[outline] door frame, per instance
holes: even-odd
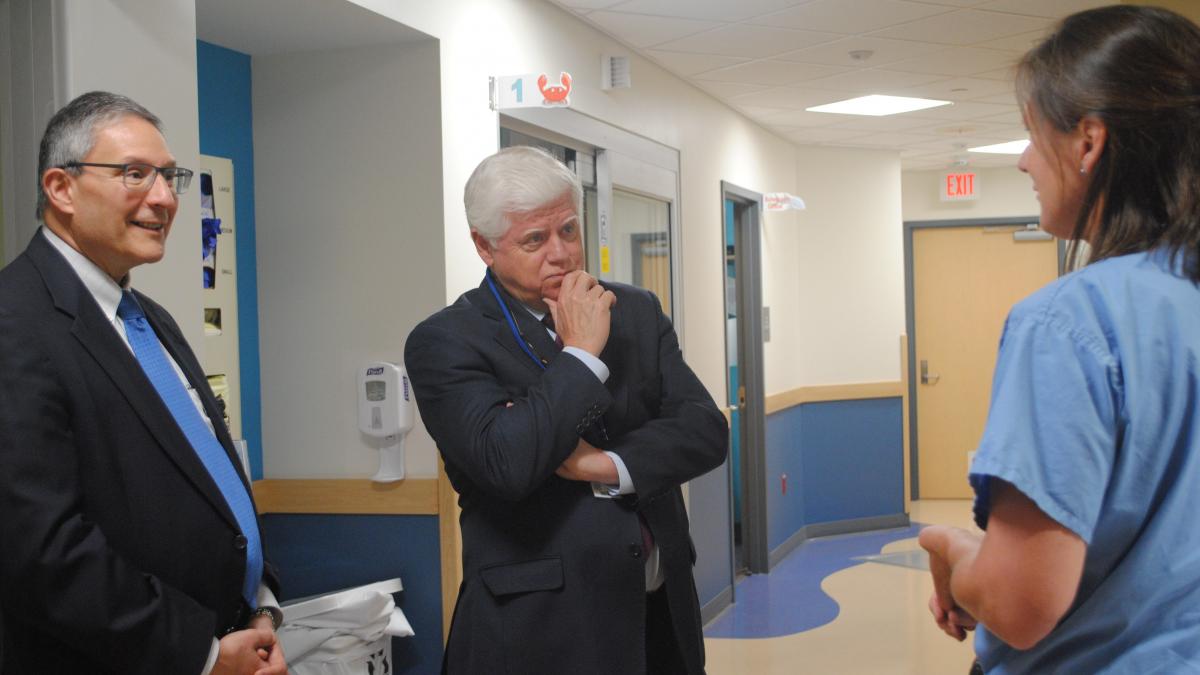
[[[731,200],[743,207],[735,225],[737,298],[738,310],[738,371],[746,387],[745,400],[749,405],[739,406],[740,450],[743,468],[741,472],[743,516],[742,521],[743,547],[745,551],[744,563],[751,573],[768,573],[770,568],[767,516],[765,438],[765,388],[763,370],[763,355],[761,255],[761,194],[722,180],[721,185],[721,211],[724,231],[725,201]],[[733,466],[729,461],[728,470],[731,523],[731,570],[736,579],[732,525],[737,516],[733,512]],[[721,236],[722,270],[725,263],[725,242]]]
[[[907,341],[907,363],[909,435],[909,484],[910,500],[920,499],[919,480],[919,463],[917,387],[918,383],[916,355],[918,335],[915,330],[915,286],[913,264],[913,248],[914,232],[919,229],[1002,226],[1040,224],[1040,216],[986,218],[903,221],[905,287],[905,302]],[[1059,276],[1064,275],[1067,245],[1065,240],[1057,239],[1058,271]]]

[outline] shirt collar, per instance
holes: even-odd
[[[111,321],[115,320],[117,309],[122,295],[122,291],[129,288],[129,274],[125,277],[120,286],[93,262],[66,242],[47,227],[43,226],[41,230],[46,239],[59,251],[96,301],[105,317]]]

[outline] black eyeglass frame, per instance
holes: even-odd
[[[72,168],[93,167],[120,169],[123,185],[130,190],[140,192],[149,191],[154,183],[154,179],[146,180],[144,186],[130,186],[128,175],[130,167],[152,170],[156,174],[161,175],[176,195],[183,195],[189,186],[194,175],[192,170],[180,167],[160,167],[142,162],[122,163],[124,164],[71,161],[58,167],[64,169]]]

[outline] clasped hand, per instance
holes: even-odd
[[[286,675],[287,667],[282,649],[278,642],[269,618],[262,617],[251,623],[251,627],[228,634],[219,640],[219,650],[217,662],[212,671],[212,675]]]
[[[610,333],[611,308],[617,303],[615,295],[601,286],[594,277],[582,271],[574,271],[564,275],[557,299],[544,299],[552,314],[556,332],[566,346],[576,347],[598,357],[606,344]]]
[[[937,625],[943,632],[959,641],[964,641],[967,631],[974,630],[977,624],[976,619],[968,612],[957,604],[951,590],[952,567],[942,554],[946,547],[939,541],[949,536],[951,528],[943,526],[930,526],[921,531],[919,542],[929,553],[930,570],[933,580],[934,590],[929,601],[929,609]]]

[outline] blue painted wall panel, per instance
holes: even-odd
[[[262,479],[261,407],[255,223],[254,172],[251,95],[251,56],[202,41],[197,41],[197,61],[200,153],[232,159],[234,167],[238,294],[238,315],[242,416],[242,433],[248,445],[252,479]]]
[[[804,457],[800,421],[800,405],[766,416],[766,480],[768,549],[773,551],[808,523],[806,518],[804,497],[801,491],[801,478],[804,472]],[[784,494],[781,477],[787,474],[788,488]]]
[[[395,673],[405,675],[435,674],[440,671],[442,644],[440,553],[438,521],[436,516],[326,515],[299,515],[269,514],[262,517],[262,528],[267,555],[280,571],[283,601],[342,589],[397,577],[401,578],[404,588],[397,601],[417,634],[413,637],[393,640]]]
[[[697,559],[694,571],[698,597],[702,607],[717,597],[724,590],[730,588],[732,579],[731,542],[732,525],[729,504],[729,458],[723,464],[710,472],[691,481],[689,485],[689,515],[691,535],[697,551]]]
[[[801,407],[802,446],[804,454],[803,486],[806,516],[810,524],[903,513],[903,451],[901,398],[888,398],[807,404]]]
[[[903,513],[903,469],[902,398],[890,398],[812,403],[795,406],[768,416],[766,422],[768,546],[774,550],[807,525]],[[787,493],[782,492],[781,477],[787,474]]]

